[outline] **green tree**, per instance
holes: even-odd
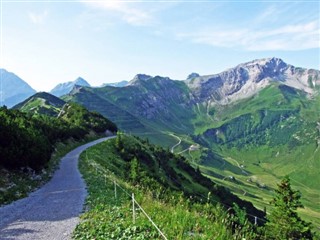
[[[138,178],[138,170],[139,166],[138,161],[136,157],[135,157],[131,160],[130,165],[130,179],[134,182],[132,183],[136,183]]]
[[[120,151],[122,148],[123,150],[123,144],[121,136],[121,132],[117,132],[117,134],[115,144],[116,148]]]
[[[267,217],[268,221],[266,225],[266,235],[268,239],[313,239],[311,228],[311,224],[304,221],[300,218],[296,212],[297,208],[304,208],[300,200],[301,196],[300,192],[292,189],[290,183],[290,179],[287,175],[281,182],[276,190],[276,195],[271,203],[274,205],[274,208],[270,215]]]

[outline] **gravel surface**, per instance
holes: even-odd
[[[84,182],[78,170],[78,159],[81,152],[87,148],[108,139],[109,138],[103,138],[81,146],[70,152],[61,160],[59,168],[55,173],[52,179],[41,188],[31,194],[26,198],[22,199],[0,208],[0,240],[15,240],[24,239],[41,240],[62,239],[60,240],[70,239],[73,231],[79,221],[78,215],[82,212],[85,199],[87,193]]]

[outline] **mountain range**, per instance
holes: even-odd
[[[75,87],[67,97],[86,105],[89,109],[101,111],[108,117],[112,118],[122,129],[132,131],[138,131],[138,129],[131,128],[129,122],[136,119],[147,128],[152,127],[156,122],[157,128],[161,125],[161,129],[170,129],[179,132],[183,132],[193,133],[202,124],[207,126],[215,125],[219,117],[218,111],[229,105],[254,96],[263,90],[271,87],[280,86],[286,86],[286,90],[298,91],[311,98],[319,90],[320,80],[318,70],[296,68],[293,66],[285,63],[280,59],[274,58],[257,60],[236,66],[235,68],[229,69],[219,74],[203,76],[196,75],[184,81],[176,81],[166,77],[157,76],[153,77],[142,74],[136,75],[124,88],[114,88],[110,87],[96,88]],[[114,108],[116,108],[122,114],[115,114]],[[102,105],[110,106],[105,108],[99,109]],[[127,115],[135,116],[127,118]]]
[[[210,177],[213,181],[225,186],[244,199],[252,201],[260,209],[268,206],[276,183],[285,175],[290,175],[294,186],[300,190],[304,197],[303,202],[306,208],[301,214],[313,222],[320,218],[320,210],[317,203],[319,198],[320,140],[320,70],[308,69],[293,66],[278,58],[266,58],[240,64],[221,73],[202,76],[193,72],[183,81],[173,80],[167,77],[138,74],[123,87],[108,86],[97,88],[75,84],[69,93],[63,96],[64,102],[73,101],[81,104],[91,111],[97,111],[117,124],[122,131],[147,138],[151,141],[170,148],[174,152],[184,155],[193,166],[198,166],[203,174]],[[32,106],[33,99],[27,105]]]
[[[259,208],[267,207],[277,182],[287,174],[292,178],[294,186],[300,190],[304,197],[303,202],[307,209],[301,214],[312,221],[320,215],[320,210],[317,202],[320,196],[319,182],[320,156],[320,98],[319,94],[320,84],[320,70],[306,69],[290,65],[278,58],[269,58],[256,60],[236,66],[218,74],[202,76],[198,74],[191,74],[186,81],[178,81],[165,77],[140,74],[134,77],[126,87],[117,88],[108,86],[101,88],[75,87],[64,100],[80,103],[90,110],[99,112],[117,124],[122,131],[148,138],[152,142],[169,147],[174,151],[183,155],[195,166],[200,166],[201,171],[214,181],[227,187],[244,199],[252,201]],[[196,151],[192,150],[192,146],[199,146]]]

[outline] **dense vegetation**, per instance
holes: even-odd
[[[300,235],[300,239],[313,239],[310,224],[300,220],[290,204],[290,211],[284,208],[276,209],[277,214],[283,219],[291,219],[290,228],[295,230],[295,235],[286,235],[287,229],[284,221],[277,227],[272,227],[277,224],[278,219],[273,218],[274,213],[267,220],[259,219],[261,226],[255,225],[248,220],[247,208],[237,204],[235,198],[231,195],[220,196],[221,192],[217,193],[218,186],[210,188],[205,179],[199,172],[188,165],[184,166],[184,159],[163,149],[136,138],[120,135],[115,139],[93,147],[81,155],[80,169],[83,174],[88,186],[89,194],[87,201],[89,211],[82,216],[82,222],[78,225],[74,234],[74,239],[163,239],[159,233],[143,214],[137,206],[135,224],[132,218],[132,202],[130,198],[130,193],[134,192],[135,198],[161,230],[168,239],[299,239],[295,237]],[[287,202],[297,198],[297,192],[290,189],[290,184],[284,189],[281,182],[275,199],[288,199]],[[232,198],[234,202],[229,207],[224,200],[233,201],[228,198]],[[297,228],[299,224],[307,229]],[[274,205],[279,207],[279,201]],[[267,228],[263,225],[267,222]]]
[[[79,140],[91,131],[98,132],[102,132],[108,129],[114,133],[117,129],[114,124],[97,113],[90,113],[84,108],[74,103],[65,105],[63,111],[58,118],[55,118],[44,115],[34,115],[21,112],[18,110],[10,110],[5,107],[0,107],[0,166],[10,169],[20,169],[23,167],[29,167],[37,171],[43,168],[49,160],[52,153],[57,142],[64,141],[71,138]]]

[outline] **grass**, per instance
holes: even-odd
[[[213,205],[205,202],[201,203],[194,202],[192,198],[187,198],[180,192],[173,191],[169,190],[160,184],[152,181],[142,182],[135,184],[125,179],[126,174],[125,162],[115,150],[112,142],[116,140],[109,140],[108,142],[104,142],[89,149],[80,156],[80,170],[87,184],[89,194],[86,203],[87,212],[82,215],[80,224],[77,227],[73,235],[74,239],[162,239],[159,233],[137,206],[136,212],[137,214],[135,223],[133,223],[131,194],[133,191],[138,202],[168,239],[212,239],[212,235],[217,239],[241,239],[246,235],[248,239],[255,239],[254,235],[248,227],[247,231],[242,227],[238,226],[232,231],[231,225],[232,217],[219,205]],[[115,182],[122,187],[117,187],[117,197],[115,197]],[[152,188],[148,188],[148,182],[152,184]]]
[[[320,162],[316,160],[320,158],[320,151],[314,151],[317,147],[313,142],[307,143],[308,139],[305,144],[297,147],[289,152],[286,145],[271,148],[267,146],[253,147],[246,147],[242,149],[222,147],[221,146],[215,150],[223,157],[224,161],[212,160],[204,163],[200,162],[201,156],[206,149],[202,147],[198,150],[191,152],[187,151],[182,153],[194,167],[198,166],[199,162],[201,163],[200,168],[203,173],[211,178],[215,182],[227,187],[234,193],[243,199],[251,202],[258,208],[262,210],[266,208],[268,212],[272,209],[270,204],[276,184],[287,174],[291,177],[293,188],[302,192],[302,202],[306,208],[298,210],[302,218],[313,223],[317,229],[320,224],[320,211],[319,207],[320,191],[319,186],[320,178],[319,174]],[[187,135],[175,134],[182,139],[181,144],[175,148],[175,153],[182,151],[195,142]],[[179,141],[168,134],[168,138],[172,137],[169,142],[171,147]],[[244,170],[248,172],[249,176],[245,175],[239,167],[237,163],[244,166]],[[237,181],[230,181],[229,176],[233,176]],[[157,143],[166,143],[166,137]],[[248,182],[250,178],[253,182]],[[306,133],[304,131],[301,135]]]
[[[307,152],[308,148],[315,150],[310,146],[303,146],[304,155],[297,154],[302,150],[297,148],[295,153],[288,154],[283,148],[279,147],[277,151],[276,149],[252,148],[246,150],[244,149],[240,151],[236,149],[224,149],[221,155],[230,156],[223,159],[226,161],[224,169],[220,164],[213,166],[201,166],[201,170],[214,181],[227,187],[241,198],[252,202],[257,208],[262,209],[266,208],[268,212],[271,210],[270,202],[274,194],[273,190],[276,188],[276,184],[286,175],[290,176],[293,188],[300,191],[302,195],[302,202],[306,208],[298,210],[303,219],[312,222],[317,229],[320,225],[320,210],[319,206],[320,192],[319,187],[320,177],[318,173],[319,167],[313,166],[319,162],[311,161],[310,166],[300,159],[313,157],[320,159],[319,152],[314,156],[312,151]],[[242,174],[241,169],[236,162],[245,167],[242,169],[249,173],[249,175]],[[227,176],[233,176],[236,181],[230,181]],[[233,169],[240,169],[240,171],[229,171]],[[274,155],[281,152],[276,158]]]

